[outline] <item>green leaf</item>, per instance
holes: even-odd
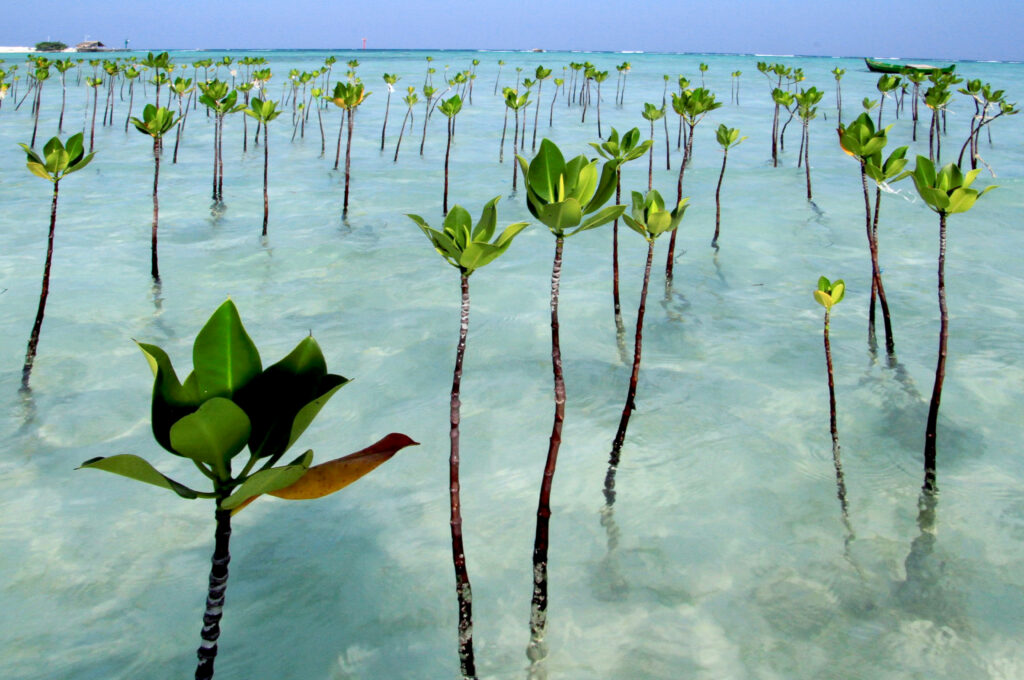
[[[529,186],[538,196],[547,202],[552,202],[558,199],[557,193],[559,181],[566,164],[561,152],[553,142],[544,138],[537,154],[524,170]]]
[[[193,374],[183,387],[179,382],[168,355],[159,347],[144,343],[137,343],[147,360],[154,374],[154,382],[151,411],[152,428],[155,440],[164,448],[177,455],[170,442],[170,429],[173,424],[183,417],[195,411],[201,403]]]
[[[234,303],[229,299],[216,310],[198,334],[193,345],[193,365],[202,400],[217,396],[231,398],[233,394],[260,373],[262,366],[257,348],[245,330]]]
[[[538,219],[557,235],[563,234],[566,229],[578,225],[582,218],[582,212],[579,202],[574,198],[570,198],[564,201],[542,205],[539,210]]]
[[[220,507],[228,510],[236,508],[250,498],[287,487],[299,480],[307,471],[313,459],[313,450],[308,450],[290,464],[285,466],[258,471],[247,478],[238,488],[235,492],[221,502]]]
[[[614,220],[621,216],[625,210],[625,206],[621,205],[613,205],[605,208],[590,217],[576,229],[567,235],[571,235],[601,226]]]
[[[98,457],[90,459],[82,463],[80,468],[92,468],[106,471],[170,490],[183,498],[194,499],[199,497],[197,492],[181,484],[157,471],[151,464],[141,457],[130,454],[121,454],[108,457]]]
[[[221,480],[229,479],[229,460],[241,451],[249,440],[251,429],[250,419],[240,407],[230,400],[222,397],[215,397],[204,402],[198,410],[178,420],[170,429],[170,442],[176,452],[195,461],[210,465]]]

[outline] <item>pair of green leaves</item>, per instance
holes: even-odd
[[[496,204],[500,199],[499,195],[484,205],[479,222],[473,227],[471,216],[465,209],[458,205],[454,205],[446,217],[441,231],[431,228],[420,215],[411,214],[407,216],[416,223],[431,242],[439,254],[454,267],[458,268],[463,275],[469,276],[477,269],[491,262],[507,250],[515,236],[528,226],[524,221],[510,225],[492,242],[497,222]]]
[[[742,143],[747,137],[739,137],[740,132],[738,128],[729,128],[724,124],[720,124],[716,130],[716,138],[721,147],[726,151]]]
[[[979,198],[997,186],[991,185],[980,192],[970,187],[982,169],[975,169],[964,174],[957,163],[949,163],[937,171],[931,160],[918,155],[915,168],[902,175],[911,177],[920,196],[933,211],[942,215],[965,212],[970,209]]]
[[[676,229],[681,221],[689,204],[689,198],[681,199],[672,211],[666,210],[664,200],[658,191],[652,189],[645,195],[635,191],[632,192],[632,207],[631,214],[625,214],[621,217],[627,225],[650,243],[662,234]]]
[[[336,83],[331,97],[331,101],[340,108],[347,110],[353,110],[363,103],[368,96],[373,93],[365,91],[363,83],[359,81],[341,82]]]
[[[613,194],[617,179],[618,160],[610,160],[604,164],[599,177],[596,159],[588,160],[583,154],[566,162],[559,148],[548,139],[543,139],[537,154],[531,163],[521,156],[516,157],[521,167],[527,191],[527,205],[532,215],[548,227],[555,236],[561,238],[608,223],[620,216],[626,207],[618,205],[601,208]]]
[[[843,300],[845,293],[845,285],[842,279],[831,283],[828,278],[821,276],[818,281],[818,286],[814,293],[814,299],[825,308],[827,312],[830,312],[832,307]]]
[[[27,157],[26,165],[31,172],[41,178],[56,183],[69,174],[82,169],[91,161],[95,153],[84,154],[83,133],[78,133],[69,137],[65,145],[56,135],[45,143],[42,156],[38,155],[34,150],[24,143],[19,144],[26,153]]]
[[[450,119],[454,117],[461,111],[462,105],[462,101],[459,95],[456,94],[445,100],[441,100],[439,107],[440,111],[448,118]]]

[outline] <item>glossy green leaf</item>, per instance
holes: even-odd
[[[108,457],[96,457],[82,463],[80,467],[102,470],[167,489],[186,499],[196,499],[199,493],[160,473],[146,460],[138,456],[130,454],[121,454]]]
[[[213,314],[196,337],[193,347],[193,363],[200,395],[203,400],[218,396],[229,397],[260,373],[262,366],[257,348],[245,330],[235,306],[231,300],[226,300]]]
[[[176,452],[195,461],[210,465],[221,480],[229,478],[230,460],[246,446],[251,432],[250,419],[240,407],[230,400],[222,397],[215,397],[206,401],[194,412],[182,418],[170,427],[170,442]]]
[[[526,169],[527,173],[527,180],[532,190],[542,199],[547,202],[552,202],[558,200],[558,193],[559,181],[566,164],[561,152],[553,142],[546,138],[542,140],[540,148],[537,154]]]

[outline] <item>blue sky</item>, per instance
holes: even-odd
[[[971,59],[1024,60],[1024,0],[928,0],[817,0],[703,0],[657,0],[631,3],[618,1],[456,0],[445,2],[402,0],[337,1],[297,0],[248,0],[234,3],[217,0],[177,0],[172,2],[104,0],[40,0],[7,3],[0,32],[0,45],[28,45],[49,38],[73,44],[88,36],[115,47],[130,39],[132,49],[253,48],[306,48],[355,49],[365,37],[370,48],[451,49],[547,49],[672,51]]]

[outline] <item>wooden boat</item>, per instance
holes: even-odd
[[[865,58],[866,65],[870,71],[874,72],[896,74],[902,73],[906,71],[914,71],[927,73],[936,70],[949,74],[955,70],[955,64],[951,64],[947,66],[936,66],[928,64],[907,64],[887,62]]]

